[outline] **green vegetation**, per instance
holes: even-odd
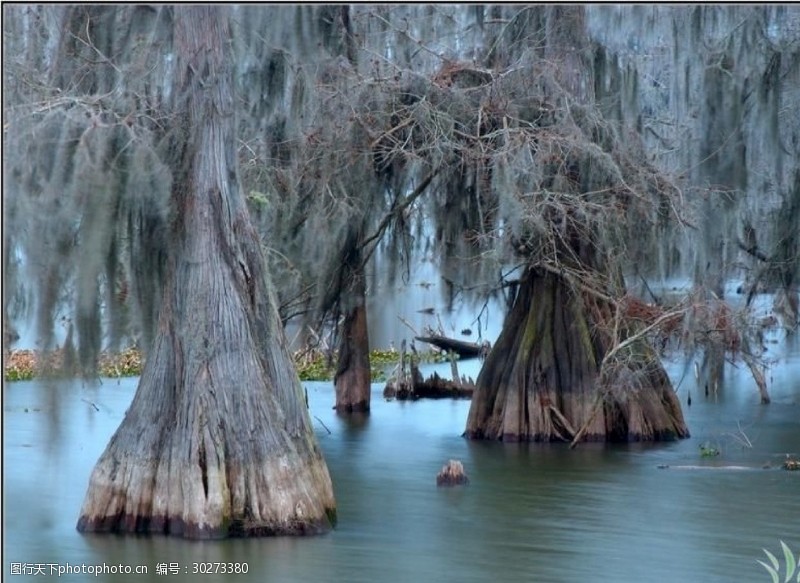
[[[699,446],[700,450],[700,455],[703,457],[711,457],[718,456],[720,453],[719,448],[715,447],[708,442],[705,442]]]
[[[304,381],[320,381],[333,380],[336,370],[336,363],[335,352],[330,359],[322,351],[315,351],[312,355],[295,353],[295,362],[300,379]],[[397,351],[377,349],[370,351],[371,378],[373,382],[386,381],[386,369],[398,364],[400,356]],[[427,351],[418,353],[419,362],[447,362],[446,354],[434,351]]]
[[[19,350],[10,352],[5,360],[4,379],[8,381],[17,381],[30,380],[45,373],[69,377],[78,374],[72,367],[63,367],[64,357],[62,350],[51,353],[45,362],[40,362],[40,354],[32,350]],[[98,372],[100,376],[113,378],[139,376],[144,362],[140,351],[134,348],[130,348],[118,353],[102,353],[99,360]],[[304,351],[294,353],[295,366],[302,381],[319,381],[334,380],[336,362],[335,352],[330,359],[321,351]],[[370,351],[371,377],[375,383],[386,379],[386,369],[397,364],[399,359],[399,352],[392,350],[378,350]],[[442,353],[431,351],[418,353],[419,362],[445,362],[448,358]]]
[[[74,366],[65,364],[65,360],[74,362],[74,358],[66,358],[62,350],[50,352],[42,362],[42,354],[33,350],[17,350],[7,353],[4,364],[4,380],[9,381],[16,381],[29,380],[41,375],[70,377],[78,375],[78,369]],[[98,372],[100,376],[114,378],[137,376],[142,373],[143,359],[140,351],[135,348],[129,348],[117,353],[101,353],[98,362]]]

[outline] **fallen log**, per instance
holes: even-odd
[[[438,335],[430,336],[416,336],[415,339],[432,345],[446,351],[451,351],[459,355],[460,358],[473,358],[481,356],[488,351],[488,343],[479,344],[474,342],[469,342]]]
[[[748,470],[762,470],[781,469],[789,471],[795,471],[800,470],[800,462],[797,460],[787,460],[782,465],[778,466],[768,463],[759,466],[753,465],[695,465],[691,464],[679,465],[658,465],[657,469],[690,470],[733,470],[737,471]]]
[[[754,466],[732,465],[693,465],[689,464],[687,465],[658,465],[657,468],[660,469],[687,470],[696,470],[700,471],[715,470],[742,471],[765,469],[771,469],[770,466]]]

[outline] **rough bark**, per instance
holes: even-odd
[[[186,137],[180,140],[172,196],[175,212],[164,293],[156,336],[131,407],[94,469],[78,523],[79,531],[161,533],[194,538],[316,533],[329,529],[335,520],[335,505],[329,474],[315,439],[298,378],[291,364],[259,244],[238,185],[236,159],[228,25],[220,7],[175,8],[175,44],[181,73],[176,123]]]
[[[614,314],[612,305],[608,301],[572,286],[561,275],[532,268],[526,275],[497,342],[488,356],[477,380],[465,434],[468,438],[513,441],[609,441],[668,440],[689,436],[679,402],[657,356],[644,339],[630,343],[619,366],[607,369],[601,381],[601,363],[612,348],[608,330]]]
[[[339,348],[338,363],[335,379],[336,400],[335,409],[340,413],[368,412],[370,408],[371,374],[369,355],[369,344],[367,320],[365,278],[359,252],[350,286],[351,293],[340,333],[341,337]]]

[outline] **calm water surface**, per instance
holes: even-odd
[[[771,578],[757,562],[765,546],[780,555],[779,538],[800,553],[800,472],[758,469],[743,471],[657,469],[660,464],[779,464],[786,452],[800,453],[800,358],[788,357],[772,372],[772,405],[762,406],[746,372],[730,369],[723,393],[707,399],[685,379],[678,389],[683,403],[690,388],[694,404],[685,411],[693,438],[676,443],[620,446],[583,445],[572,451],[561,445],[520,445],[469,442],[460,437],[470,403],[463,401],[384,402],[380,385],[373,385],[373,413],[362,422],[338,418],[331,409],[334,389],[327,383],[308,383],[311,412],[333,478],[339,510],[339,527],[329,535],[307,539],[282,538],[193,543],[165,537],[80,536],[74,528],[92,467],[124,415],[135,391],[137,379],[111,380],[92,388],[69,382],[50,387],[40,382],[11,383],[3,386],[4,581],[44,580],[52,577],[11,576],[11,563],[116,564],[148,566],[149,575],[110,575],[95,577],[102,581],[169,581],[372,582],[390,583],[527,581],[534,582],[766,582]],[[436,489],[435,474],[450,457],[462,460],[472,483],[460,489]],[[248,575],[191,575],[191,564],[204,561],[247,562]],[[698,446],[705,441],[722,450],[720,457],[701,459]],[[158,563],[178,564],[179,575],[156,575]],[[72,576],[66,580],[92,580],[89,576]],[[676,383],[682,371],[670,370]],[[741,445],[746,435],[753,447]]]

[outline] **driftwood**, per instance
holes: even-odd
[[[660,469],[687,470],[730,470],[737,471],[767,469],[771,468],[767,466],[760,466],[762,467],[754,466],[732,465],[690,465],[658,465],[657,468]]]
[[[767,463],[760,466],[750,465],[690,465],[657,465],[658,469],[693,470],[760,470],[781,469],[789,471],[796,471],[800,470],[800,460],[788,458],[779,466],[775,466],[770,463]]]
[[[480,344],[472,342],[468,342],[439,335],[432,335],[430,336],[415,336],[416,340],[430,344],[446,351],[452,351],[462,358],[474,358],[484,355],[488,347],[486,343]]]

